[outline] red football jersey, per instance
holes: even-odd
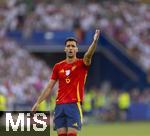
[[[58,80],[59,84],[58,92],[56,100],[56,104],[70,103],[75,102],[82,102],[84,94],[84,85],[85,83],[88,70],[88,67],[90,66],[86,66],[83,61],[83,59],[76,59],[76,61],[70,64],[65,61],[67,60],[64,60],[58,63],[56,63],[53,69],[52,76],[51,74],[51,79],[56,80]]]

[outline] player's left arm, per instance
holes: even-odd
[[[89,65],[91,64],[91,60],[94,53],[96,49],[98,38],[99,40],[100,30],[96,30],[94,35],[92,44],[90,46],[84,56],[83,60],[84,64],[88,66]]]

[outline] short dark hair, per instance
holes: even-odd
[[[78,44],[77,40],[73,37],[70,37],[66,39],[65,42],[65,46],[68,41],[73,41],[77,43],[75,44]]]

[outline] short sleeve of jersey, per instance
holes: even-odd
[[[84,68],[88,70],[90,66],[91,65],[86,66],[88,65],[85,65],[83,59],[80,60],[80,61]]]
[[[51,79],[56,80],[58,79],[58,65],[56,63],[53,68],[52,75],[51,74]]]

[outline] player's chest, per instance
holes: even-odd
[[[59,73],[58,74],[59,78],[63,78],[75,76],[78,72],[79,71],[78,68],[79,70],[79,65],[75,64],[77,65],[65,65],[61,67],[60,66]]]

